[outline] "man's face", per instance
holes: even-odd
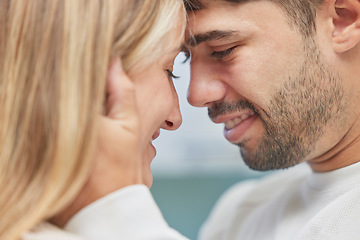
[[[224,123],[224,135],[227,140],[239,146],[244,160],[252,169],[263,170],[286,168],[307,160],[318,157],[336,144],[346,132],[347,116],[343,86],[340,75],[335,72],[330,71],[314,39],[304,39],[294,26],[290,26],[288,17],[279,6],[269,1],[251,1],[235,5],[219,1],[210,1],[206,9],[190,14],[187,36],[188,46],[191,53],[191,80],[188,93],[188,101],[193,105],[199,107],[208,107],[210,118],[216,123]],[[190,34],[198,41],[191,41]]]

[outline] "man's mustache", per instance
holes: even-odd
[[[219,116],[237,111],[250,110],[256,113],[258,112],[254,105],[250,102],[246,100],[237,100],[239,101],[231,102],[214,102],[212,106],[208,108],[208,114],[211,119],[213,119]]]

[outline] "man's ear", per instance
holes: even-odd
[[[333,19],[334,28],[333,32],[333,36],[334,52],[341,53],[350,50],[360,42],[360,0],[335,0],[334,5],[336,14]]]

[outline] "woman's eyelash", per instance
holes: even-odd
[[[184,63],[188,62],[188,61],[191,57],[191,55],[189,51],[185,52],[185,57],[186,57],[184,61],[182,62]]]
[[[171,72],[168,68],[166,71],[169,77],[176,79],[180,77],[179,76],[175,76],[172,71]]]
[[[185,59],[182,63],[184,64],[185,63],[191,58],[191,54],[189,50],[189,48],[188,50],[185,46],[182,50],[183,53],[184,51]]]
[[[221,59],[229,55],[234,51],[232,50],[235,50],[237,46],[234,46],[234,47],[227,49],[226,50],[217,52],[215,50],[211,55],[211,57],[213,57],[217,59]]]

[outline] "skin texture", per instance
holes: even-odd
[[[316,172],[327,171],[346,166],[357,161],[352,154],[357,152],[359,131],[358,110],[360,88],[358,82],[359,71],[356,65],[359,61],[359,43],[358,29],[359,1],[328,1],[322,5],[316,18],[316,31],[313,37],[306,37],[291,24],[284,10],[278,5],[270,1],[252,1],[236,4],[219,1],[204,1],[206,8],[190,14],[186,39],[187,47],[191,53],[191,80],[188,93],[188,100],[193,106],[209,108],[209,117],[216,123],[226,123],[224,134],[227,140],[239,146],[243,157],[248,166],[257,170],[264,170],[288,168],[306,160]],[[239,117],[243,122],[228,123]]]

